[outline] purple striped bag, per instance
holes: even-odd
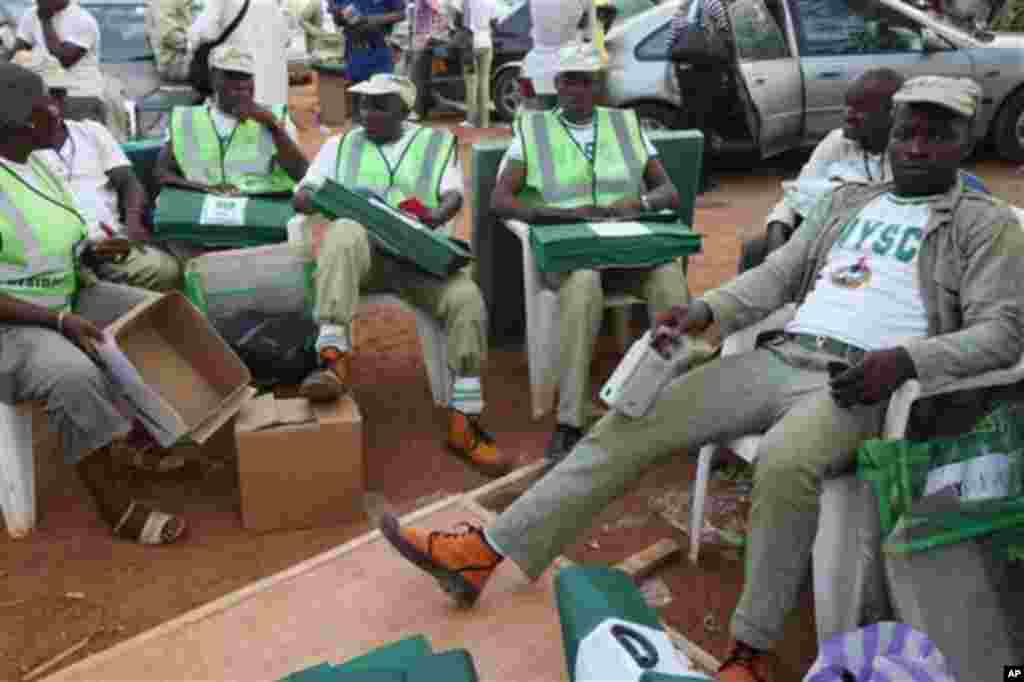
[[[957,682],[940,651],[925,635],[902,623],[880,622],[830,639],[820,647],[819,656],[802,682]]]

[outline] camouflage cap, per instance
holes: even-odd
[[[956,78],[940,76],[920,76],[906,81],[902,87],[893,95],[893,101],[900,104],[919,103],[930,103],[949,109],[961,116],[971,118],[975,117],[983,91],[976,82],[968,78]]]
[[[350,87],[350,92],[368,95],[374,95],[397,94],[410,109],[415,105],[417,90],[415,85],[409,78],[389,73],[378,73],[368,79]]]
[[[251,75],[255,73],[254,59],[250,52],[233,45],[220,45],[210,53],[209,62],[210,66],[219,70],[243,73]]]

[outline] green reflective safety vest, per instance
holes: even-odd
[[[384,197],[388,204],[395,207],[407,198],[414,196],[432,210],[440,204],[440,184],[445,170],[455,149],[456,141],[454,135],[445,130],[416,126],[414,136],[394,166],[387,160],[378,146],[367,138],[364,129],[358,128],[346,134],[339,146],[335,172],[338,182],[349,189],[367,188]]]
[[[637,116],[632,110],[597,107],[594,112],[595,130],[593,160],[589,160],[572,137],[557,111],[524,112],[519,115],[516,125],[527,168],[527,177],[519,198],[529,205],[545,205],[568,208],[591,204],[606,206],[624,198],[638,199],[643,191],[643,176],[649,157]]]
[[[266,194],[292,191],[295,183],[275,160],[277,149],[269,132],[260,124],[251,120],[238,123],[230,135],[222,141],[218,134],[209,107],[203,105],[190,107],[175,107],[172,112],[171,141],[175,157],[187,180],[210,185],[231,184],[246,194]],[[285,123],[288,109],[282,105],[270,108],[277,119]]]
[[[0,292],[54,310],[68,310],[77,289],[77,278],[73,253],[75,245],[88,234],[85,222],[76,209],[74,200],[64,183],[51,172],[45,163],[31,156],[28,162],[40,185],[33,188],[26,184],[15,171],[0,162]]]

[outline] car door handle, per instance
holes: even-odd
[[[820,72],[817,76],[817,78],[822,79],[837,79],[841,78],[845,76],[845,72],[841,71],[828,71],[824,72]]]

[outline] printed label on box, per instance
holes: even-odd
[[[929,473],[924,494],[929,495],[948,487],[954,487],[962,501],[973,501],[1006,497],[1017,492],[1013,479],[1013,461],[1009,455],[998,453],[990,453],[968,460],[944,466]]]
[[[200,225],[243,226],[245,223],[245,213],[248,197],[227,197],[212,195],[208,195],[204,201],[200,218]]]

